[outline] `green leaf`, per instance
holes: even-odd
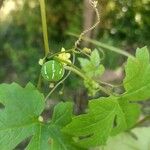
[[[105,69],[103,65],[101,64],[100,63],[100,57],[98,51],[99,50],[94,49],[96,50],[92,51],[90,58],[91,59],[82,58],[78,58],[79,61],[83,71],[84,71],[85,75],[91,79],[86,80],[84,80],[84,84],[85,86],[88,90],[88,92],[89,96],[93,96],[98,92],[97,83],[90,80],[92,79],[102,75],[104,73]]]
[[[133,134],[128,133],[124,133],[120,134],[115,137],[109,139],[106,146],[102,149],[107,150],[149,150],[150,146],[150,127],[145,127],[141,128],[136,128],[130,132]]]
[[[92,51],[90,58],[90,60],[89,60],[85,58],[78,58],[79,61],[83,71],[85,72],[87,76],[91,78],[96,78],[94,77],[100,76],[104,73],[105,69],[103,65],[101,64],[100,63],[100,58],[99,53],[97,49],[93,50],[95,51]]]
[[[39,128],[29,144],[27,148],[27,150],[33,150],[31,149],[42,150],[49,150],[47,149],[56,150],[76,150],[80,149],[76,147],[71,137],[61,132],[61,128],[65,126],[67,124],[71,122],[72,118],[72,104],[68,102],[66,103],[61,102],[54,107],[54,111],[53,113],[52,120],[46,125],[40,125]]]
[[[117,100],[115,99],[117,98],[110,97],[108,98],[102,98],[95,100],[90,101],[89,105],[89,109],[87,114],[84,114],[77,116],[74,117],[71,123],[66,126],[63,130],[66,133],[74,137],[72,138],[75,139],[76,143],[81,146],[87,148],[99,145],[102,145],[106,143],[106,141],[110,134],[115,134],[127,127],[126,126],[125,119],[124,119],[122,110],[121,110]]]
[[[97,49],[94,49],[91,54],[90,58],[91,62],[94,66],[99,66],[100,62],[100,58],[99,53]]]
[[[123,97],[123,98],[134,101],[145,100],[149,98],[150,98],[150,68],[149,57],[149,53],[147,49],[147,47],[144,47],[140,49],[137,49],[136,54],[136,59],[128,58],[127,64],[125,68],[126,76],[124,80],[124,85],[126,92],[126,93],[122,95]]]
[[[50,126],[49,124],[48,131],[50,133],[51,137],[50,142],[51,140],[51,149],[54,150],[82,150],[84,149],[80,148],[77,146],[75,144],[71,137],[71,136],[65,134],[61,132],[61,129],[57,126],[51,124]]]
[[[50,150],[48,149],[55,150],[77,150],[81,149],[74,145],[74,143],[71,137],[62,133],[61,129],[66,125],[71,122],[72,118],[72,103],[59,103],[54,109],[52,120],[50,123],[45,123],[40,121],[39,117],[43,110],[45,105],[44,98],[43,94],[39,93],[33,85],[29,83],[25,88],[20,87],[18,84],[14,83],[10,85],[6,84],[0,84],[0,103],[4,104],[4,108],[0,110],[0,149],[5,150],[11,150],[15,148],[18,144],[30,137],[32,138],[25,150],[34,150],[32,149],[41,150]]]
[[[94,75],[94,76],[98,76],[99,75],[100,76],[104,73],[105,69],[103,65],[99,65],[97,68],[97,70],[95,70]]]
[[[60,102],[62,103],[57,104],[55,107],[53,114],[51,123],[61,127],[63,127],[72,121],[72,113],[73,109],[72,107],[72,103],[66,102],[67,103]]]
[[[44,98],[42,94],[37,91],[33,85],[29,83],[25,88],[20,87],[18,84],[14,83],[10,85],[6,84],[1,84],[0,87],[0,103],[2,103],[5,107],[4,109],[0,110],[0,149],[5,150],[11,150],[15,148],[19,143],[32,135],[36,133],[36,132],[39,127],[39,123],[38,118],[42,111],[43,111],[45,103],[44,102]]]
[[[87,68],[90,63],[90,61],[88,59],[84,58],[78,58],[79,61],[82,68]]]
[[[33,149],[38,150],[49,150],[51,148],[51,144],[50,135],[49,131],[45,125],[41,124],[39,124],[39,126],[37,128],[36,132],[32,138],[30,142],[26,148],[25,150],[35,150]]]
[[[51,146],[52,150],[79,150],[81,149],[76,146],[75,146],[73,141],[71,137],[70,136],[65,134],[61,132],[61,129],[66,125],[72,121],[72,113],[73,109],[72,108],[72,104],[68,102],[65,103],[61,102],[55,106],[53,115],[52,120],[49,124],[48,127],[48,131],[50,134],[52,139],[51,140]]]

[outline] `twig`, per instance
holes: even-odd
[[[50,50],[49,48],[48,33],[47,29],[46,16],[45,1],[43,0],[39,0],[40,4],[41,15],[42,23],[43,36],[44,40],[44,45],[45,57],[49,54]],[[37,88],[40,89],[41,88],[42,80],[41,72],[40,72],[38,80]]]

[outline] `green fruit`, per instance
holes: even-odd
[[[59,62],[55,60],[51,60],[43,64],[41,71],[41,73],[44,79],[48,81],[54,81],[54,82],[59,80],[63,77],[64,73],[64,69],[62,64]]]

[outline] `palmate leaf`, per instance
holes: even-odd
[[[19,143],[28,137],[36,133],[36,129],[37,131],[39,127],[38,116],[40,115],[44,108],[44,103],[43,99],[44,99],[43,95],[36,90],[32,84],[28,84],[24,89],[17,84],[14,83],[10,85],[6,84],[1,84],[0,87],[0,103],[2,103],[5,107],[4,109],[0,110],[0,149],[5,150],[11,150],[16,147]]]
[[[51,122],[49,123],[40,122],[38,118],[44,109],[45,103],[43,94],[39,93],[34,86],[30,83],[24,88],[20,87],[18,84],[14,83],[9,85],[7,84],[0,84],[0,103],[4,105],[4,108],[0,109],[0,149],[5,150],[10,150],[14,149],[17,145],[27,138],[32,137],[26,149],[27,150],[64,150],[76,150],[80,149],[73,145],[72,139],[67,135],[61,132],[61,128],[63,127],[71,121],[72,113],[72,107],[71,103],[60,103],[54,108],[54,112],[53,117]]]
[[[55,106],[52,118],[52,119],[49,124],[48,122],[46,125],[42,124],[40,126],[36,133],[33,137],[26,150],[34,150],[32,149],[41,150],[49,150],[47,149],[56,150],[77,150],[75,146],[72,144],[73,142],[70,137],[62,133],[61,132],[61,128],[63,127],[71,121],[72,117],[72,104],[70,103],[59,103],[59,104]],[[40,149],[39,147],[40,145]],[[45,142],[46,141],[48,142]]]
[[[120,132],[132,128],[138,120],[140,113],[140,108],[139,104],[134,103],[130,101],[144,100],[150,98],[150,72],[149,53],[146,47],[141,49],[137,49],[136,55],[136,59],[130,58],[128,59],[127,64],[125,70],[126,72],[126,76],[124,80],[124,85],[126,92],[120,96],[114,97],[105,98],[101,98],[98,100],[94,100],[89,103],[89,110],[87,114],[79,115],[81,116],[74,117],[72,122],[64,128],[64,132],[69,134],[73,136],[77,143],[78,144],[84,147],[92,147],[98,145],[104,145],[107,139],[111,135],[115,135]]]
[[[123,130],[126,128],[126,124],[125,120],[124,115],[120,107],[116,98],[110,97],[108,98],[102,98],[90,101],[89,106],[89,110],[87,114],[85,114],[74,117],[72,122],[63,129],[63,133],[64,132],[70,135],[75,139],[76,143],[82,147],[88,148],[91,147],[105,144],[109,135],[114,135]]]
[[[53,116],[51,121],[45,125],[43,124],[42,123],[26,149],[27,150],[34,150],[32,149],[40,150],[61,150],[80,150],[80,148],[78,148],[74,145],[72,140],[70,136],[66,135],[61,132],[61,128],[65,126],[66,124],[70,123],[72,116],[72,104],[68,102],[69,103],[64,103],[62,102],[55,106]]]
[[[140,113],[140,108],[138,104],[130,103],[126,100],[118,99],[118,97],[109,97],[107,98],[102,98],[90,101],[89,106],[89,111],[85,114],[74,117],[72,122],[66,126],[63,130],[67,134],[72,136],[75,140],[76,144],[86,148],[93,147],[100,145],[105,145],[106,142],[109,137],[112,136],[116,135],[121,132],[131,128],[137,121],[139,117]]]
[[[146,100],[146,99],[150,98],[150,70],[149,53],[146,47],[144,47],[140,49],[137,49],[135,59],[131,58],[128,58],[126,67],[125,68],[126,75],[124,81],[124,85],[126,92],[119,97],[121,98],[118,98],[120,105],[124,113],[126,120],[128,129],[134,126],[138,119],[140,114],[140,108],[139,104],[131,102],[132,101]]]
[[[136,53],[136,57],[135,59],[131,58],[128,58],[127,64],[125,68],[126,75],[124,81],[124,85],[126,92],[121,96],[125,99],[129,99],[127,100],[134,101],[145,100],[149,98],[150,98],[150,66],[149,53],[147,49],[147,47],[144,47],[140,49],[137,49]]]

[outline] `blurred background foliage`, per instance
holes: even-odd
[[[38,79],[38,75],[40,71],[40,67],[38,64],[38,60],[44,56],[43,45],[43,41],[41,23],[39,4],[38,0],[3,0],[0,12],[0,69],[0,82],[10,82],[15,81],[24,84],[30,80],[35,83],[36,83]],[[101,22],[98,27],[87,36],[93,38],[106,44],[115,46],[120,48],[133,54],[137,47],[141,47],[146,45],[150,48],[150,0],[144,0],[99,0],[99,9],[101,17]],[[86,7],[88,0],[46,0],[47,18],[48,30],[50,47],[53,52],[59,51],[63,46],[67,49],[72,47],[74,43],[75,38],[67,34],[69,32],[79,34],[87,27],[87,24],[93,23],[95,19],[95,15],[90,9]],[[108,67],[106,68],[114,69],[121,65],[125,59],[119,55],[109,51],[104,50],[106,57],[103,63]],[[71,86],[75,87],[77,79],[73,81],[76,81],[71,83],[69,79],[67,85],[73,84]],[[95,46],[85,43],[86,46],[95,47]],[[87,20],[86,17],[90,17]]]

